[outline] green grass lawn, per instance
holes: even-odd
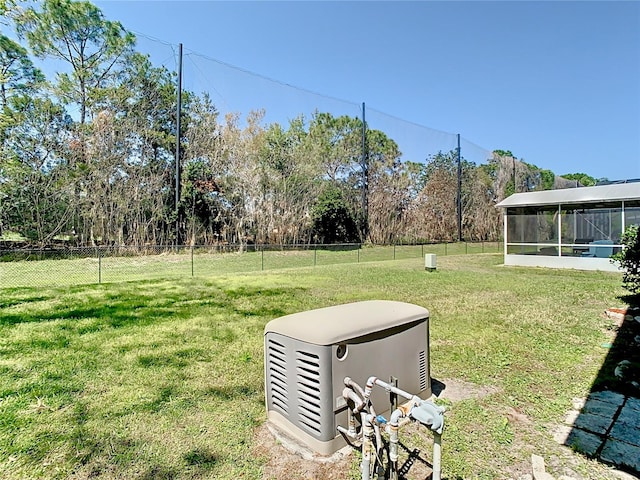
[[[574,397],[586,395],[607,353],[600,345],[609,339],[603,309],[621,304],[620,274],[503,267],[501,254],[438,256],[438,271],[425,273],[422,257],[394,261],[325,265],[320,250],[312,267],[278,270],[274,259],[269,270],[243,274],[220,274],[213,263],[207,276],[157,279],[52,288],[7,288],[0,290],[0,470],[2,478],[174,478],[259,479],[265,459],[254,454],[254,432],[265,420],[263,373],[263,328],[268,321],[282,315],[335,304],[368,299],[391,299],[415,303],[430,309],[431,375],[438,379],[452,378],[494,388],[494,394],[480,399],[469,399],[449,405],[443,442],[443,471],[445,478],[507,478],[535,452],[553,460],[547,470],[560,476],[569,467],[584,478],[609,478],[608,469],[553,443],[550,429],[562,420]],[[415,437],[416,448],[429,449],[430,435]],[[313,252],[304,252],[304,262],[313,262]]]
[[[305,249],[299,246],[279,247],[257,251],[249,249],[240,253],[233,248],[229,250],[203,247],[182,247],[177,251],[151,248],[147,254],[138,254],[135,249],[120,248],[106,249],[85,249],[49,251],[19,251],[10,257],[20,261],[6,261],[10,255],[0,258],[0,287],[39,287],[60,286],[156,279],[163,279],[171,277],[192,277],[316,266],[349,263],[360,263],[423,257],[428,252],[439,256],[480,253],[499,253],[503,244],[495,242],[470,243],[459,242],[446,244],[382,246],[332,245],[316,247],[312,245]]]

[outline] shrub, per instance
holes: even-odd
[[[624,270],[623,279],[623,287],[634,294],[640,293],[640,225],[635,225],[627,228],[621,237],[620,243],[625,246],[622,250],[611,257],[613,261],[618,261]]]
[[[340,190],[334,187],[329,187],[320,195],[312,210],[313,232],[316,239],[321,243],[332,243],[355,242],[359,241],[359,235],[356,221],[349,208]]]

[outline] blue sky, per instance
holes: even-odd
[[[94,2],[110,20],[117,20],[139,36],[140,49],[150,51],[154,60],[174,69],[178,42],[184,45],[185,88],[208,90],[220,108],[247,112],[248,108],[282,109],[279,115],[291,118],[313,101],[307,94],[287,88],[286,100],[280,100],[282,86],[226,67],[221,62],[329,97],[348,101],[344,104],[326,99],[326,108],[344,109],[344,113],[358,116],[362,101],[367,103],[367,119],[394,137],[408,137],[399,143],[405,152],[411,137],[425,135],[414,123],[433,129],[426,136],[438,137],[438,132],[460,133],[465,139],[487,150],[508,149],[521,159],[559,174],[578,172],[611,179],[640,178],[640,1],[569,2],[477,1],[466,2],[332,1],[247,2],[191,1],[135,1],[109,0]],[[388,128],[379,111],[412,123],[390,122],[395,126]],[[447,146],[453,137],[444,135]],[[151,42],[149,36],[163,42]]]

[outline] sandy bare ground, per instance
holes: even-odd
[[[343,480],[349,476],[349,472],[357,469],[357,455],[354,448],[347,447],[331,458],[315,457],[309,452],[302,452],[285,437],[280,435],[278,439],[267,424],[258,428],[255,434],[254,451],[256,455],[267,459],[264,467],[263,480],[289,479],[294,480]],[[437,398],[449,400],[453,403],[470,398],[481,398],[498,391],[494,388],[489,386],[479,386],[471,383],[453,379],[445,379],[441,381],[433,380],[432,389]],[[401,454],[399,464],[404,467],[402,471],[404,480],[425,480],[430,478],[431,472],[430,458],[426,458],[420,451],[409,451],[401,444]],[[409,424],[406,428],[409,435],[418,430],[416,425]]]

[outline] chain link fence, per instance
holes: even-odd
[[[362,244],[254,245],[172,246],[59,248],[51,249],[16,249],[0,251],[0,288],[27,287],[52,287],[178,277],[202,277],[235,273],[339,264],[422,258],[427,252],[439,255],[451,255],[502,252],[503,242],[484,242],[478,243],[458,242],[433,244],[372,246]]]

